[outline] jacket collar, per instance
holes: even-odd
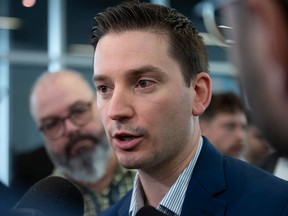
[[[226,190],[226,186],[224,170],[223,163],[223,155],[215,149],[209,141],[203,136],[203,146],[193,171],[189,185],[186,192],[186,196],[183,204],[181,216],[201,215],[220,216],[225,215],[226,207],[227,203],[221,199],[217,198],[220,195]],[[131,199],[132,191],[130,191],[126,196],[121,206],[118,211],[118,216],[125,216],[129,215],[129,207]]]
[[[190,215],[192,213],[196,215],[213,215],[217,216],[224,215],[226,210],[226,202],[216,197],[226,190],[226,186],[224,170],[223,163],[223,155],[215,149],[209,141],[203,136],[203,146],[200,154],[195,166],[188,188],[186,192],[186,197],[182,208],[182,212],[181,216]]]

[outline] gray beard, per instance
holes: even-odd
[[[109,149],[109,145],[105,136],[105,134],[100,142],[95,145],[93,150],[82,149],[77,157],[69,158],[56,154],[48,150],[48,152],[53,163],[64,175],[73,180],[85,184],[91,184],[96,182],[100,180],[104,176],[107,165],[108,159]]]

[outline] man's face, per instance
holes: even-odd
[[[39,98],[33,102],[33,113],[39,127],[51,124],[55,118],[62,118],[68,116],[71,112],[77,113],[80,107],[90,102],[92,102],[91,108],[92,118],[85,126],[78,126],[72,123],[70,119],[66,119],[63,124],[64,128],[63,134],[59,138],[51,139],[44,134],[45,144],[47,150],[55,166],[59,168],[69,177],[74,180],[84,183],[92,183],[101,178],[105,170],[109,148],[106,139],[105,133],[100,121],[96,107],[95,100],[92,93],[84,83],[72,77],[68,77],[59,81],[56,80],[50,87],[48,85],[44,85],[39,89],[36,97]]]
[[[95,50],[94,63],[94,81],[97,91],[97,103],[107,136],[120,162],[124,167],[140,169],[149,169],[158,167],[162,165],[168,167],[175,162],[178,163],[192,150],[191,133],[192,129],[191,120],[193,102],[195,95],[191,94],[192,90],[185,85],[179,65],[168,53],[168,44],[166,38],[162,35],[145,31],[129,31],[121,33],[111,33],[101,38]]]
[[[225,113],[223,112],[216,114],[216,116],[211,119],[207,121],[202,121],[202,133],[210,140],[213,145],[224,154],[232,156],[237,158],[240,157],[243,152],[245,146],[247,121],[244,113],[239,111],[235,113]]]
[[[279,55],[281,55],[281,48],[286,44],[282,41],[287,41],[287,37],[283,39],[287,34],[283,33],[286,25],[280,26],[284,20],[277,19],[281,13],[276,8],[277,1],[266,1],[253,0],[249,1],[238,1],[243,3],[228,5],[223,12],[228,15],[228,18],[233,29],[235,43],[231,48],[234,61],[238,69],[239,75],[243,82],[245,90],[247,94],[249,105],[253,111],[254,117],[257,124],[263,131],[265,135],[277,148],[284,149],[288,152],[287,137],[287,131],[288,123],[287,118],[283,118],[287,110],[287,71],[285,71],[285,62],[281,62]]]
[[[253,125],[249,125],[247,131],[247,150],[249,151],[250,155],[255,157],[256,159],[260,158],[265,158],[270,151],[270,146],[268,142],[263,134],[259,129],[259,128]]]

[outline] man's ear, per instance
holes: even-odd
[[[194,116],[198,116],[201,115],[210,103],[212,94],[212,85],[210,76],[205,72],[200,72],[200,73],[196,75],[191,84],[191,91],[194,91],[195,98],[194,99],[192,107],[192,113]]]

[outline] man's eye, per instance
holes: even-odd
[[[154,82],[149,80],[139,80],[137,84],[136,83],[136,87],[144,88],[151,87],[149,86],[153,85]]]
[[[52,122],[46,123],[43,127],[43,129],[48,130],[53,130],[53,129],[58,127],[59,125],[59,121],[57,120],[53,121],[50,121]]]
[[[96,87],[97,92],[102,93],[100,94],[104,94],[107,93],[108,89],[108,87],[106,86],[97,86],[97,89]]]
[[[236,127],[238,127],[234,124],[227,124],[224,126],[226,130],[231,131],[235,130]]]

